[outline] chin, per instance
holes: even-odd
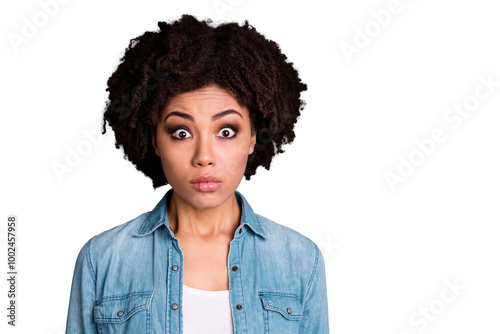
[[[230,196],[235,192],[233,191],[222,191],[222,188],[215,191],[210,191],[202,192],[190,189],[191,190],[181,193],[177,192],[177,195],[183,199],[187,203],[193,207],[197,209],[209,209],[218,207],[227,201]],[[175,193],[175,187],[174,190]]]

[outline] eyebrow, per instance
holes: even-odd
[[[218,113],[212,116],[212,120],[215,120],[230,114],[235,114],[239,115],[243,120],[243,116],[238,112],[232,109],[230,109]],[[176,116],[192,121],[194,121],[194,117],[188,114],[177,111],[174,111],[170,113],[165,117],[164,121],[171,116]]]

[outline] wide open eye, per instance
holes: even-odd
[[[172,134],[173,137],[177,139],[183,139],[188,138],[192,136],[187,130],[183,128],[178,128],[180,129],[175,130]]]
[[[228,139],[233,137],[236,135],[237,131],[238,130],[231,126],[225,126],[219,130],[218,135],[219,136],[223,138],[227,138]]]

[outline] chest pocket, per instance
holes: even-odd
[[[94,321],[97,325],[98,333],[102,334],[115,333],[150,333],[151,304],[154,292],[137,292],[128,294],[111,296],[102,298],[97,301],[94,306]]]
[[[258,292],[263,305],[265,321],[266,333],[271,334],[287,334],[298,333],[300,328],[300,324],[302,317],[302,306],[299,298],[293,294],[273,292]]]

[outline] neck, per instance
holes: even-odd
[[[232,238],[233,234],[239,225],[241,214],[241,209],[234,193],[220,206],[213,208],[199,209],[192,206],[177,195],[174,191],[168,204],[168,210],[167,210],[170,227],[176,236],[186,236],[204,238],[209,238],[218,237],[222,235],[228,235]]]

